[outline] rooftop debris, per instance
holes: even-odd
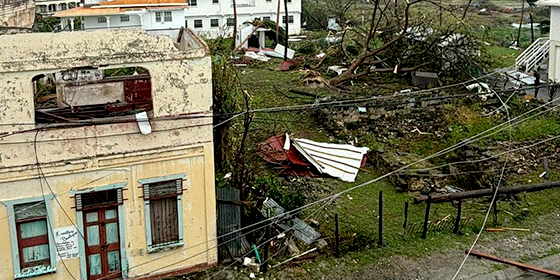
[[[366,147],[355,147],[351,145],[341,144],[335,144],[315,142],[307,139],[293,138],[286,134],[285,136],[273,136],[260,145],[261,155],[268,162],[282,166],[281,174],[287,175],[304,176],[306,175],[316,177],[324,175],[328,175],[349,182],[354,182],[358,172],[365,164],[367,151],[370,149]]]
[[[310,226],[300,219],[295,216],[287,221],[275,223],[284,231],[294,230],[294,237],[303,242],[304,244],[309,245],[316,241],[321,235]],[[264,202],[261,210],[261,214],[266,217],[268,214],[269,209],[272,217],[285,214],[285,209],[281,206],[275,201],[271,198],[267,198]]]

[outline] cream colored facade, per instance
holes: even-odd
[[[78,228],[79,256],[58,260],[52,273],[36,276],[41,270],[24,273],[18,276],[34,276],[30,279],[87,279],[87,272],[84,233],[82,213],[76,209],[76,195],[84,192],[115,188],[121,189],[123,201],[118,207],[120,242],[120,267],[125,278],[140,278],[179,274],[213,265],[217,262],[215,197],[211,107],[212,103],[211,64],[206,45],[189,31],[185,31],[180,42],[173,42],[168,36],[154,36],[139,30],[104,30],[88,32],[66,32],[54,34],[39,33],[7,36],[0,36],[0,101],[3,107],[0,116],[0,174],[0,241],[0,279],[14,279],[18,272],[13,257],[15,232],[9,226],[14,217],[8,206],[15,202],[46,198],[50,233],[55,234],[59,228]],[[95,120],[96,124],[77,125],[59,124],[40,126],[35,125],[34,93],[32,78],[40,74],[51,73],[85,66],[103,69],[138,66],[148,69],[151,78],[153,109],[149,114],[152,132],[146,135],[140,133],[138,124],[132,116]],[[143,197],[143,180],[155,180],[180,175],[183,190],[179,204],[182,226],[179,230],[184,242],[149,253],[148,244],[146,201]],[[55,249],[56,259],[61,251]],[[55,245],[49,238],[49,247]]]

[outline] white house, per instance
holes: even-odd
[[[208,38],[214,38],[221,35],[231,36],[233,31],[233,0],[187,0],[189,6],[185,12],[185,25],[193,30],[199,35]],[[256,18],[272,20],[276,22],[278,13],[280,16],[280,25],[285,27],[286,15],[284,8],[284,0],[236,0],[237,19],[238,27],[242,26],[244,22],[251,21]],[[289,34],[293,35],[301,33],[301,0],[288,0],[288,14]]]
[[[68,27],[72,30],[80,28],[75,25],[75,20],[79,18],[82,24],[81,29],[88,30],[112,28],[130,28],[132,27],[141,28],[148,31],[160,31],[164,33],[168,30],[175,30],[185,27],[185,9],[187,6],[185,0],[115,0],[109,1],[89,0],[85,0],[85,5],[71,9],[57,12],[53,15],[62,19],[61,23],[64,27]]]
[[[540,48],[540,50],[548,52],[548,80],[560,81],[560,0],[541,0],[536,4],[544,6],[550,6],[551,10],[550,19],[550,30],[549,39],[545,38],[544,42]],[[538,49],[532,52],[538,54]],[[538,42],[537,40],[529,49]],[[537,46],[533,47],[536,49]]]
[[[81,0],[35,0],[36,8],[36,12],[41,15],[48,16],[53,14],[57,12],[57,11],[61,11],[74,8],[80,5]]]

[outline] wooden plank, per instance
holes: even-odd
[[[513,261],[514,260],[500,258],[496,256],[478,251],[474,250],[472,250],[469,254],[478,257],[483,258],[502,263],[515,266],[523,269],[530,270],[549,275],[553,276],[560,277],[560,272],[546,269],[527,264],[519,262]],[[468,250],[466,250],[466,253],[468,253]]]

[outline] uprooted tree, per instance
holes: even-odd
[[[364,77],[374,73],[393,73],[397,74],[419,70],[433,71],[457,78],[463,78],[475,75],[486,68],[481,43],[469,34],[468,27],[454,15],[450,6],[444,7],[437,1],[419,0],[396,1],[392,0],[376,0],[371,4],[372,8],[367,22],[360,26],[347,26],[343,32],[340,44],[340,50],[345,61],[347,70],[340,75],[330,79],[329,83],[334,86],[340,86],[352,80]],[[436,17],[421,11],[429,5],[435,5],[448,12],[450,18],[457,18],[452,24],[439,24]],[[352,52],[347,51],[348,41],[357,46],[358,51]],[[413,11],[418,5],[420,12]]]

